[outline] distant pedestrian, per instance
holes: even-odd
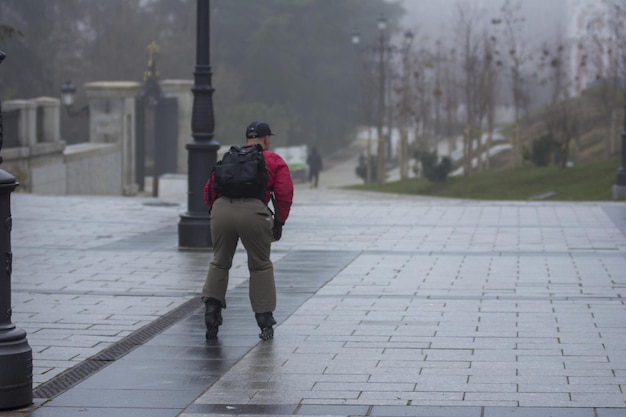
[[[227,197],[232,194],[223,189],[217,190],[214,173],[205,186],[204,193],[205,202],[210,208],[210,227],[214,253],[202,291],[202,299],[205,304],[206,339],[213,339],[217,337],[218,329],[222,322],[221,310],[227,306],[226,297],[230,269],[239,239],[247,252],[248,269],[250,274],[249,289],[250,302],[258,325],[261,330],[259,337],[264,340],[272,339],[273,335],[273,326],[276,322],[273,315],[276,305],[276,291],[273,264],[270,259],[271,243],[280,239],[282,234],[282,227],[289,215],[293,197],[293,184],[287,164],[281,156],[269,150],[272,133],[269,124],[258,121],[250,124],[245,130],[247,147],[261,145],[268,176],[267,185],[260,192],[261,197]],[[275,217],[267,205],[271,198],[270,189],[275,197],[274,205],[276,212]]]
[[[307,158],[307,163],[309,167],[309,182],[312,188],[318,188],[319,174],[323,166],[322,159],[316,147],[312,147],[312,148]]]

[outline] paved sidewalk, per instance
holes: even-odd
[[[259,343],[247,299],[245,252],[237,251],[229,287],[232,298],[217,345],[205,344],[198,296],[211,254],[178,250],[176,224],[185,204],[145,198],[57,197],[13,193],[13,323],[26,330],[33,350],[36,407],[0,415],[63,416],[137,415],[194,417],[207,415],[448,416],[626,416],[626,317],[623,299],[626,282],[626,203],[486,202],[362,193],[327,188],[349,182],[357,158],[321,174],[319,190],[298,184],[292,216],[273,252],[279,286],[276,339]],[[181,313],[166,324],[67,389],[53,388],[62,372],[70,372],[100,353],[113,351],[173,311]],[[152,381],[141,380],[142,370],[152,368]],[[140,405],[139,397],[151,398],[147,405]]]

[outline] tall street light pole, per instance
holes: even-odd
[[[192,121],[192,139],[186,146],[188,153],[188,211],[180,216],[178,227],[179,237],[179,248],[208,248],[212,247],[208,210],[203,200],[203,194],[204,186],[217,160],[217,151],[221,145],[214,138],[214,117],[212,97],[214,90],[211,84],[210,49],[210,0],[197,0],[197,34],[196,65],[194,75]]]
[[[400,166],[400,176],[402,180],[408,177],[409,158],[408,151],[408,132],[412,110],[413,98],[411,92],[410,71],[411,67],[410,62],[410,57],[411,47],[414,36],[413,32],[409,28],[404,35],[404,42],[401,49],[402,55],[402,73],[399,103],[400,135],[400,150],[399,154]]]
[[[385,139],[383,135],[383,129],[385,110],[385,85],[386,81],[385,76],[385,33],[387,25],[387,20],[382,14],[377,23],[379,31],[379,44],[378,48],[379,56],[379,104],[377,126],[377,175],[379,184],[384,184],[386,179],[385,154]]]
[[[372,154],[371,145],[371,141],[372,137],[370,124],[373,117],[372,93],[373,87],[371,82],[371,75],[368,70],[368,76],[364,83],[366,87],[366,93],[362,100],[363,100],[365,112],[365,120],[367,127],[367,143],[365,167],[365,177],[364,179],[366,184],[370,184],[372,180],[372,164],[371,158]],[[360,42],[360,33],[356,30],[352,35],[352,42],[357,48]]]
[[[376,175],[379,184],[384,184],[386,180],[386,152],[390,158],[392,152],[391,132],[391,111],[389,111],[389,123],[387,129],[387,138],[383,133],[385,115],[388,110],[388,104],[386,101],[387,85],[387,61],[392,53],[398,50],[387,38],[387,20],[384,15],[381,15],[377,22],[379,33],[378,43],[372,47],[368,48],[378,53],[378,74],[379,78],[378,93],[378,108],[375,116],[376,120],[377,138],[377,152]],[[407,30],[404,35],[404,49],[407,53],[414,36],[411,30]],[[368,140],[367,177],[366,182],[370,182],[370,156],[369,152],[370,148]],[[352,36],[352,42],[357,46],[360,42],[360,33],[354,32]],[[391,96],[388,103],[391,103]]]
[[[10,206],[10,195],[19,185],[14,177],[9,173],[0,169],[0,224],[4,225],[0,227],[0,256],[4,256],[0,270],[0,410],[12,409],[30,405],[32,401],[32,350],[28,343],[25,331],[16,327],[11,321],[12,312],[11,305],[11,283],[12,263],[11,238],[12,220]],[[3,141],[3,126],[0,108],[0,149]],[[0,50],[0,63],[5,58],[5,54]]]

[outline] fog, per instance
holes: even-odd
[[[454,26],[458,18],[458,5],[462,3],[478,11],[485,17],[487,22],[498,15],[501,7],[505,4],[505,0],[404,0],[400,2],[407,13],[401,24],[405,27],[417,30],[420,35],[427,37],[430,41],[451,39],[454,35]],[[576,0],[525,0],[514,4],[519,3],[521,7],[520,11],[526,20],[524,24],[526,40],[533,46],[537,46],[557,35],[559,29],[564,29],[567,22],[567,13],[568,7],[574,4]]]

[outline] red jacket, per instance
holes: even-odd
[[[285,223],[289,215],[292,204],[294,188],[290,173],[287,165],[281,156],[269,150],[264,150],[263,152],[268,173],[268,185],[266,194],[265,203],[268,204],[270,200],[270,192],[271,190],[274,194],[281,222]],[[220,195],[214,188],[214,175],[213,173],[205,185],[204,190],[204,199],[209,208]]]

